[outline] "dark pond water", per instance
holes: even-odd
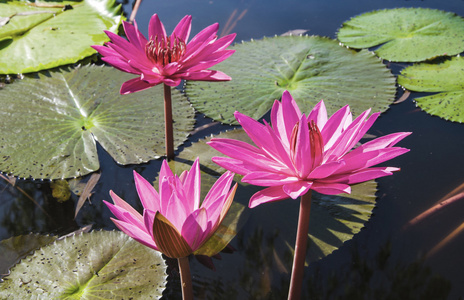
[[[417,108],[412,100],[419,93],[413,93],[406,101],[394,105],[378,119],[369,133],[377,136],[400,131],[412,131],[413,135],[401,142],[401,146],[412,149],[409,153],[393,160],[387,164],[401,167],[402,171],[378,181],[377,205],[371,218],[360,233],[331,255],[310,265],[305,271],[304,297],[315,299],[457,299],[464,295],[464,275],[463,271],[464,233],[459,233],[432,255],[424,256],[464,222],[464,199],[444,208],[417,225],[406,230],[402,227],[411,219],[434,204],[464,182],[464,125],[450,122],[428,115]],[[185,14],[193,15],[192,34],[217,21],[223,27],[233,12],[244,17],[237,21],[232,31],[237,33],[236,41],[272,36],[296,29],[306,29],[311,34],[335,38],[335,33],[343,22],[364,12],[385,8],[406,7],[426,7],[452,11],[464,17],[464,0],[409,1],[337,0],[332,1],[274,0],[229,1],[218,0],[146,1],[142,3],[136,18],[141,31],[146,35],[149,18],[157,12],[169,33]],[[285,299],[289,280],[288,270],[279,266],[272,257],[280,245],[273,245],[282,226],[293,226],[298,210],[298,201],[283,201],[273,204],[263,205],[251,210],[248,221],[230,245],[237,250],[232,254],[221,254],[222,260],[215,260],[216,271],[211,271],[195,260],[191,260],[195,293],[198,299]],[[107,192],[111,189],[140,209],[132,179],[132,169],[136,170],[149,180],[154,180],[161,163],[156,161],[133,167],[120,167],[103,150],[99,148],[99,154],[102,159],[102,176],[94,191],[91,204],[86,203],[74,221],[74,202],[57,203],[52,197],[49,184],[45,182],[20,181],[17,185],[36,201],[36,205],[19,191],[0,180],[0,239],[31,232],[62,234],[92,223],[94,228],[114,229],[108,209],[100,201],[109,198]],[[165,299],[176,299],[181,297],[176,273],[173,269]],[[221,126],[213,126],[190,137],[186,145],[225,128]],[[387,66],[397,75],[406,65],[392,63]],[[197,126],[211,123],[210,119],[197,115]],[[131,12],[132,1],[123,5],[127,14]],[[295,236],[286,236],[286,240],[293,244]],[[265,218],[269,214],[279,218]],[[397,98],[403,91],[398,90]]]

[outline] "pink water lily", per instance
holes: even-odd
[[[207,70],[212,66],[224,60],[233,54],[235,50],[225,50],[235,38],[235,34],[230,34],[217,40],[218,23],[210,25],[197,34],[191,41],[187,42],[190,34],[192,17],[187,15],[179,22],[170,36],[166,36],[166,31],[157,14],[151,17],[149,24],[149,40],[138,31],[135,21],[133,25],[127,22],[123,22],[124,30],[128,40],[108,31],[104,31],[112,41],[102,46],[97,45],[91,46],[103,56],[102,60],[122,71],[140,75],[140,77],[129,80],[122,84],[120,93],[125,94],[140,91],[162,83],[172,87],[180,84],[181,80],[220,81],[232,79],[221,71]]]
[[[223,174],[214,184],[200,205],[201,182],[199,164],[200,160],[196,159],[190,171],[185,171],[179,176],[173,174],[166,161],[163,161],[159,176],[159,192],[146,180],[134,171],[134,176],[136,188],[144,209],[142,215],[114,193],[109,191],[114,204],[104,201],[116,218],[112,220],[120,230],[144,245],[159,251],[172,258],[180,258],[185,257],[199,249],[215,232],[223,220],[233,200],[237,186],[230,188],[234,175],[231,171]]]
[[[351,192],[350,185],[393,174],[391,173],[400,169],[393,167],[371,167],[409,151],[408,149],[393,146],[409,134],[409,132],[399,132],[380,137],[352,149],[359,141],[373,124],[380,113],[373,113],[369,118],[370,110],[364,112],[353,121],[349,106],[345,106],[328,118],[324,102],[319,102],[308,115],[302,114],[289,92],[284,91],[281,102],[275,100],[271,113],[271,127],[265,120],[263,125],[252,118],[235,111],[235,117],[257,147],[237,140],[213,138],[209,143],[213,148],[230,157],[214,157],[213,161],[224,168],[243,175],[242,181],[250,184],[268,187],[253,195],[249,203],[250,208],[263,203],[289,198],[295,199],[311,190],[328,195]]]

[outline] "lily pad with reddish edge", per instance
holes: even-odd
[[[206,82],[188,81],[185,88],[188,98],[197,110],[218,121],[231,124],[238,124],[232,114],[237,111],[258,120],[269,111],[275,99],[280,99],[284,90],[289,90],[302,111],[309,111],[323,98],[330,115],[348,103],[355,115],[371,108],[375,111],[385,111],[394,100],[396,91],[395,78],[380,60],[372,52],[351,50],[339,45],[338,41],[318,36],[278,36],[238,44],[232,47],[236,51],[231,57],[217,65],[216,68],[232,77],[230,82]]]

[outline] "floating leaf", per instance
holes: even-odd
[[[358,49],[381,45],[375,52],[378,56],[389,61],[410,62],[417,62],[444,55],[456,55],[464,50],[464,19],[453,13],[438,10],[422,8],[400,8],[396,9],[388,9],[371,12],[355,17],[343,24],[338,33],[338,39],[347,46]]]
[[[30,76],[6,86],[0,93],[0,170],[21,177],[46,178],[54,179],[76,177],[84,175],[99,169],[96,145],[96,140],[120,164],[130,164],[146,162],[164,153],[164,139],[163,86],[157,86],[147,90],[127,95],[119,95],[120,84],[133,76],[109,67],[86,66],[80,68],[40,73],[37,77]],[[174,141],[177,146],[183,143],[194,124],[194,111],[181,93],[173,89]]]
[[[33,298],[52,299],[160,299],[166,284],[166,265],[160,253],[140,244],[121,232],[113,231],[101,231],[84,234],[74,235],[63,240],[57,241],[36,251],[33,255],[24,259],[11,270],[11,274],[5,277],[0,289],[0,299],[29,299]]]
[[[447,120],[461,123],[464,122],[464,57],[455,57],[440,64],[426,63],[422,63],[405,68],[398,77],[398,83],[409,90],[421,92],[429,92],[438,93],[428,96],[414,98],[418,106],[428,113],[432,115],[438,116]]]
[[[8,239],[0,241],[0,251],[1,255],[0,264],[0,277],[8,274],[8,270],[17,263],[23,258],[30,254],[35,250],[41,247],[49,244],[58,238],[54,236],[35,234],[30,234],[28,235],[24,235],[12,237]]]
[[[34,72],[76,62],[97,52],[89,46],[103,43],[109,39],[102,30],[116,32],[122,20],[121,13],[121,5],[114,0],[54,1],[48,1],[43,3],[20,0],[0,1],[0,74],[12,74]]]
[[[331,253],[346,241],[352,238],[354,234],[358,233],[370,217],[375,204],[377,185],[373,180],[361,184],[353,185],[351,194],[330,195],[323,195],[313,191],[309,233],[311,241],[308,253],[309,261],[317,260]],[[196,143],[182,151],[176,159],[193,160],[195,156],[200,155],[200,162],[204,163],[203,169],[221,173],[225,170],[210,161],[213,156],[225,156],[205,143],[211,139],[207,138]],[[288,236],[292,236],[296,228],[298,216],[296,211],[294,217],[283,216],[278,205],[268,204],[265,209],[260,210],[263,216],[255,215],[253,219],[269,218],[277,220],[285,218],[286,225],[292,223],[290,227],[286,226],[280,229],[280,238],[290,245],[294,245],[294,241],[287,241]],[[243,183],[238,187],[236,199],[247,203],[251,196],[261,188]],[[240,129],[218,134],[216,138],[228,138],[245,141],[252,144],[244,130]],[[254,215],[258,210],[253,210]]]
[[[261,40],[242,43],[231,47],[236,50],[234,55],[215,67],[233,78],[228,82],[210,82],[188,81],[186,87],[187,96],[196,109],[210,117],[221,122],[237,124],[232,114],[237,110],[255,119],[261,118],[272,106],[275,99],[280,99],[284,90],[289,90],[303,112],[309,112],[322,98],[331,114],[348,103],[356,115],[371,107],[376,111],[385,111],[394,99],[396,90],[395,79],[378,58],[368,51],[357,52],[340,46],[337,41],[317,36],[285,36],[283,37],[265,38]]]

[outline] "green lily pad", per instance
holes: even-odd
[[[371,216],[375,203],[377,187],[377,183],[373,180],[361,184],[353,185],[351,194],[329,195],[323,195],[313,191],[313,198],[311,210],[309,234],[311,240],[308,252],[308,261],[314,261],[324,257],[340,247],[344,242],[352,238],[354,234],[358,233]],[[225,170],[210,161],[213,156],[225,156],[205,143],[212,138],[206,138],[185,149],[179,155],[177,159],[193,160],[198,154],[205,170],[221,173]],[[290,247],[294,245],[295,241],[288,241],[286,237],[295,235],[297,226],[298,212],[293,217],[285,216],[285,225],[280,230],[280,239]],[[266,219],[283,219],[280,205],[271,204],[263,204],[267,209],[257,208],[250,211],[255,214],[255,209],[264,215],[255,217],[257,220]],[[240,182],[237,192],[236,200],[248,203],[251,196],[261,188]],[[213,136],[219,138],[229,138],[244,141],[252,144],[247,134],[241,128]],[[239,175],[235,178],[239,181]],[[282,202],[294,200],[283,200]]]
[[[378,56],[389,61],[404,62],[414,62],[421,61],[444,55],[452,56],[464,51],[464,19],[453,13],[433,9],[419,8],[399,8],[397,9],[388,9],[365,13],[344,23],[338,33],[338,39],[344,44],[355,49],[366,48],[381,45],[375,52]]]
[[[210,82],[188,81],[186,85],[186,93],[194,107],[199,111],[216,120],[226,123],[237,124],[232,114],[237,110],[257,120],[270,110],[275,99],[280,99],[284,90],[289,90],[303,112],[308,112],[323,98],[330,114],[347,104],[351,107],[354,113],[358,114],[371,107],[376,111],[385,111],[394,100],[396,90],[394,77],[375,55],[367,51],[356,52],[339,45],[337,41],[317,36],[280,36],[239,44],[231,48],[237,50],[231,57],[217,65],[216,69],[221,70],[233,78],[229,82]]]
[[[464,57],[455,57],[440,64],[424,63],[418,64],[405,68],[398,77],[398,84],[409,90],[421,92],[427,92],[438,93],[432,95],[414,98],[418,106],[428,113],[450,121],[464,123]]]
[[[11,266],[13,266],[17,263],[23,258],[30,254],[35,250],[41,247],[49,244],[58,238],[54,236],[35,234],[30,234],[28,235],[24,235],[12,237],[8,239],[0,241],[0,253],[2,253],[0,260],[0,277],[7,274]]]
[[[97,52],[89,46],[101,44],[109,40],[103,30],[108,30],[116,33],[122,20],[121,11],[121,5],[114,0],[55,1],[33,2],[21,0],[0,1],[0,74],[12,74],[33,72],[73,63],[74,63]]]
[[[0,284],[0,299],[29,299],[33,298],[50,299],[160,299],[166,284],[166,265],[160,253],[141,244],[119,231],[100,231],[86,234],[75,235],[41,248],[32,255],[24,259],[12,269],[10,275],[4,277],[4,282]]]
[[[96,141],[120,164],[130,164],[146,162],[164,154],[164,106],[162,86],[156,86],[147,90],[127,95],[119,95],[120,84],[133,76],[108,67],[86,66],[82,68],[57,70],[41,73],[35,76],[29,76],[22,80],[17,80],[0,91],[0,104],[2,108],[0,112],[0,170],[21,177],[57,179],[82,176],[99,169]],[[194,111],[180,92],[173,88],[172,94],[174,123],[174,141],[176,146],[182,144],[194,125]]]

